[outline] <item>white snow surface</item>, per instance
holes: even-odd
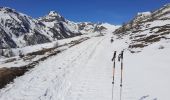
[[[110,37],[113,36],[109,34],[101,37],[94,37],[63,52],[56,56],[52,57],[41,63],[31,70],[24,75],[15,79],[14,82],[9,84],[4,88],[0,90],[0,100],[111,100],[112,88],[112,72],[113,62],[111,61],[113,53],[116,50],[118,54],[123,49],[127,47],[127,44],[125,43],[126,39],[119,40],[115,40],[111,45],[110,41]],[[170,41],[161,41],[145,48],[142,52],[133,54],[125,50],[124,55],[123,83],[122,94],[122,100],[170,100],[170,86],[169,88],[170,80],[170,66],[169,68],[170,62],[169,63],[170,57]],[[120,62],[116,61],[116,71],[115,75],[114,96],[114,100],[119,100],[120,90]],[[164,49],[158,49],[160,46],[164,46]]]

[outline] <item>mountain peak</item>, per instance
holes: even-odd
[[[0,11],[9,12],[17,12],[15,10],[8,7],[0,7]]]
[[[46,16],[42,17],[41,17],[37,20],[47,22],[52,22],[57,21],[57,22],[61,21],[65,21],[64,17],[63,17],[58,13],[55,11],[50,11]]]
[[[61,15],[55,11],[50,11],[48,15],[50,16],[57,17],[61,17]]]

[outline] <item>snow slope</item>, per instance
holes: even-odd
[[[112,72],[113,62],[111,61],[114,51],[117,51],[119,54],[123,49],[124,51],[123,86],[122,91],[122,100],[170,100],[170,86],[169,88],[170,80],[170,67],[169,69],[170,61],[170,34],[169,30],[170,26],[169,15],[169,10],[170,6],[169,4],[151,13],[147,12],[141,13],[130,22],[124,25],[117,30],[113,36],[112,31],[116,29],[107,23],[100,24],[84,23],[78,23],[81,32],[85,30],[88,33],[100,33],[100,35],[94,34],[90,36],[91,38],[66,50],[55,56],[51,57],[35,66],[35,67],[22,76],[15,79],[13,83],[8,84],[7,86],[0,90],[0,100],[111,100],[112,94]],[[113,96],[114,100],[120,100],[120,63],[116,58],[115,83],[114,87]],[[35,47],[32,46],[34,50],[40,49],[44,47],[51,47],[53,43],[49,44],[46,44]],[[63,44],[80,37],[75,37],[75,38],[58,41]],[[111,44],[110,42],[111,37],[115,41]],[[23,50],[28,48],[30,47],[24,47]],[[59,18],[61,16],[55,15]],[[25,53],[32,51],[25,51]],[[55,14],[51,12],[52,15]],[[108,33],[105,35],[103,34]]]
[[[65,51],[56,56],[52,57],[41,63],[21,77],[15,79],[14,83],[9,84],[4,88],[0,90],[0,99],[3,100],[111,100],[112,78],[112,68],[113,62],[111,62],[112,55],[115,50],[119,52],[123,49],[127,48],[128,45],[124,42],[129,39],[117,39],[114,36],[114,41],[111,45],[110,41],[110,37],[113,35],[107,34],[109,35],[98,37],[94,37]],[[169,66],[169,60],[170,42],[165,41],[161,41],[144,48],[142,52],[133,54],[125,50],[124,60],[123,81],[123,89],[122,100],[169,100],[170,98],[169,94],[170,90],[169,83],[170,85],[170,79],[168,78],[170,69]],[[116,61],[116,67],[114,95],[114,100],[118,100],[120,91],[120,63]],[[162,49],[158,49],[161,44],[166,48]]]

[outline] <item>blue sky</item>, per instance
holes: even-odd
[[[121,24],[124,22],[126,22],[131,19],[135,16],[137,12],[150,11],[154,10],[161,7],[162,6],[167,3],[170,3],[170,0],[0,0],[0,6],[5,6],[16,9],[16,10],[26,14],[35,18],[46,15],[50,10],[54,10],[56,11],[66,18],[73,21],[80,22],[84,21],[97,22],[107,22],[113,24]]]

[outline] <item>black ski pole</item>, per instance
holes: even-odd
[[[115,60],[116,56],[116,52],[115,50],[112,60],[114,62],[113,65],[113,80],[112,84],[114,84],[114,80],[115,68]]]
[[[112,60],[114,62],[113,65],[113,75],[112,88],[112,100],[113,100],[113,96],[114,88],[114,82],[115,70],[115,60],[116,56],[116,52],[115,50]]]
[[[122,99],[122,88],[123,76],[123,51],[122,51],[119,57],[120,57],[119,60],[121,60],[121,74],[120,87],[120,100]]]

